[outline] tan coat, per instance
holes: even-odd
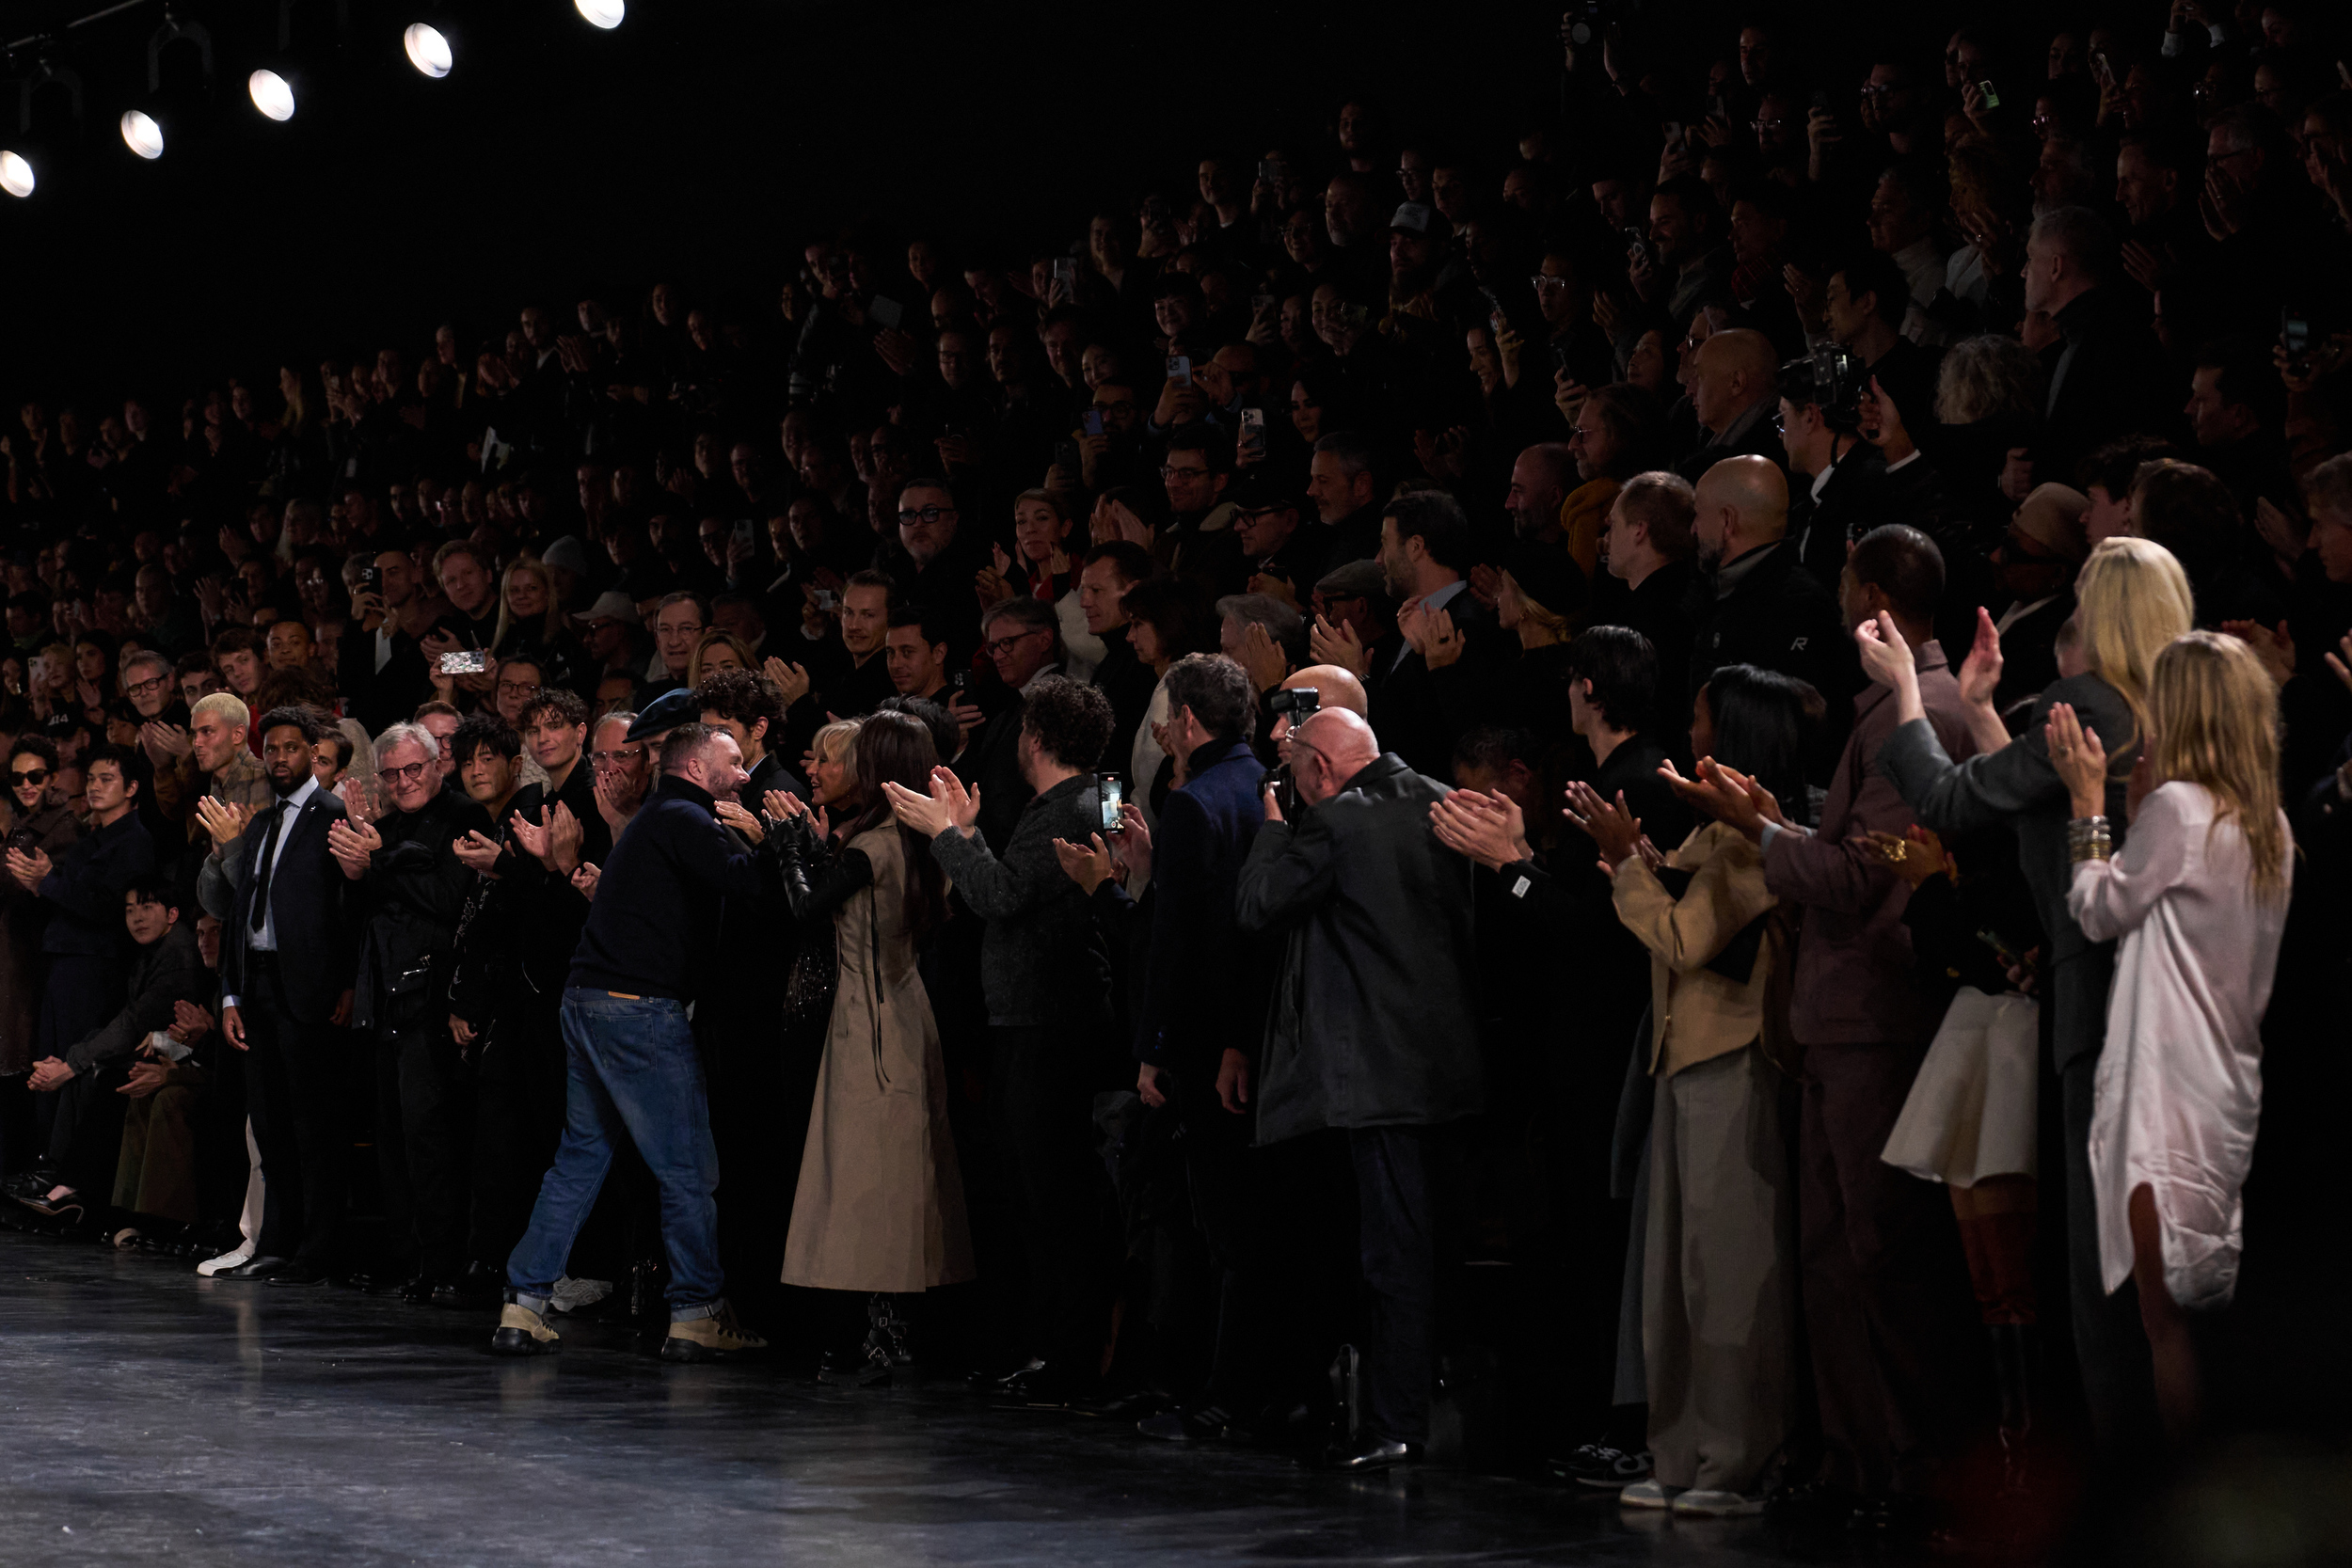
[[[1784,919],[1768,921],[1754,969],[1741,983],[1707,967],[1757,917],[1778,913],[1778,901],[1767,887],[1760,854],[1740,832],[1720,823],[1705,823],[1665,858],[1668,866],[1692,873],[1689,885],[1677,900],[1637,856],[1617,868],[1613,895],[1621,921],[1652,954],[1653,1023],[1652,1072],[1664,1077],[1762,1039],[1766,1055],[1786,1068],[1794,1067],[1787,1032],[1788,934]]]
[[[872,885],[850,897],[835,912],[839,974],[787,1242],[781,1278],[789,1285],[866,1292],[909,1292],[969,1279],[975,1272],[959,1168],[948,1121],[946,1081],[939,1037],[902,915],[906,868],[902,837],[891,824],[851,842],[872,863]]]

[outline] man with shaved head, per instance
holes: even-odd
[[[1831,590],[1802,567],[1795,544],[1786,537],[1789,490],[1781,468],[1762,456],[1727,457],[1705,470],[1696,483],[1693,529],[1699,569],[1709,585],[1695,630],[1688,689],[1693,697],[1717,669],[1742,662],[1810,683],[1830,705],[1829,725],[1836,734],[1821,760],[1824,776],[1851,717],[1846,700],[1859,688],[1859,666]]]
[[[1772,419],[1777,405],[1777,354],[1766,335],[1749,328],[1735,328],[1711,334],[1694,352],[1688,389],[1696,420],[1708,437],[1698,449],[1677,465],[1677,472],[1694,483],[1714,465],[1735,456],[1760,454],[1778,464],[1785,455]]]
[[[1320,709],[1345,709],[1362,719],[1369,715],[1368,697],[1359,678],[1343,667],[1326,664],[1311,666],[1295,672],[1282,681],[1279,690],[1312,689],[1317,693]],[[1290,712],[1273,714],[1268,737],[1275,747],[1279,761],[1289,762],[1295,727]]]
[[[1289,758],[1304,820],[1287,822],[1270,787],[1262,800],[1265,819],[1241,869],[1234,910],[1245,933],[1280,933],[1285,947],[1256,1085],[1259,1144],[1274,1144],[1324,1129],[1343,1129],[1359,1187],[1359,1261],[1371,1309],[1359,1341],[1360,1437],[1335,1445],[1326,1462],[1347,1470],[1381,1469],[1411,1459],[1427,1437],[1436,1253],[1433,1228],[1455,1162],[1448,1129],[1484,1105],[1476,1012],[1471,1003],[1472,863],[1439,844],[1430,826],[1429,808],[1451,792],[1380,749],[1371,728],[1357,712],[1332,705],[1309,717],[1291,734]]]

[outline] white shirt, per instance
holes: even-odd
[[[275,803],[280,816],[275,844],[270,846],[271,857],[268,865],[255,865],[252,873],[263,887],[272,885],[276,865],[282,858],[294,823],[310,799],[320,792],[315,774],[307,778],[296,791]],[[276,938],[276,906],[274,898],[263,911],[263,924],[259,931],[248,931],[246,944],[249,951],[276,952],[278,945]],[[269,822],[263,814],[259,813],[246,830],[248,834],[260,832],[264,836],[256,841],[256,857],[268,840]]]

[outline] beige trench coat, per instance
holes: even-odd
[[[872,863],[873,882],[835,911],[839,974],[789,1228],[781,1278],[789,1285],[866,1292],[910,1292],[969,1279],[976,1274],[947,1105],[947,1085],[939,1037],[902,915],[907,869],[902,837],[891,824],[851,841]]]

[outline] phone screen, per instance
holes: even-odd
[[[1101,831],[1106,833],[1116,833],[1121,830],[1120,808],[1123,802],[1124,780],[1117,774],[1098,774],[1100,822]]]
[[[1192,381],[1191,361],[1187,356],[1173,356],[1168,358],[1167,372],[1168,379],[1181,385],[1190,385]]]
[[[1104,431],[1104,418],[1100,410],[1089,409],[1084,417],[1083,427],[1086,435],[1090,436],[1103,435]]]

